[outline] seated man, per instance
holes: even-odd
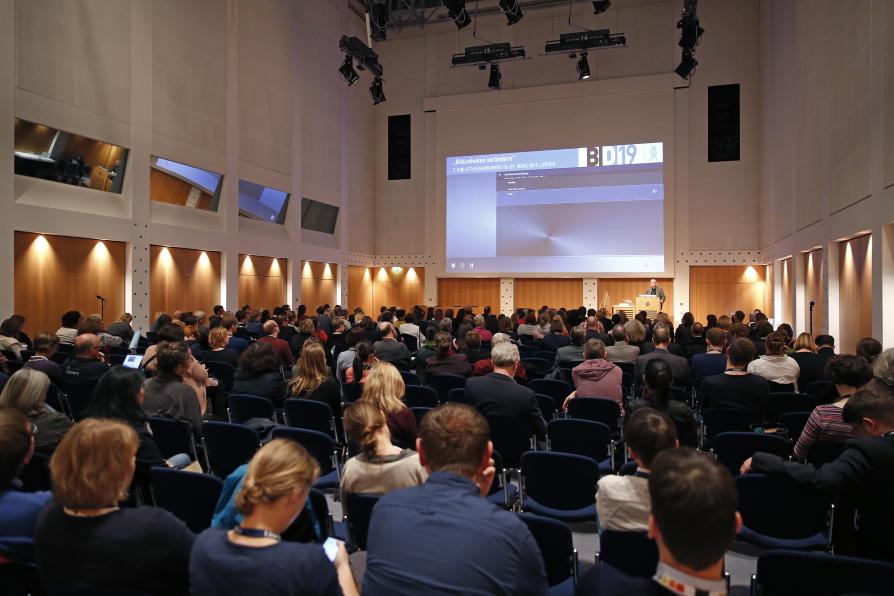
[[[280,366],[291,367],[294,363],[290,346],[288,342],[279,338],[280,328],[276,321],[271,319],[265,322],[262,327],[264,336],[256,340],[261,343],[268,343],[272,347]]]
[[[690,374],[689,363],[685,357],[672,354],[669,349],[671,339],[669,328],[663,324],[656,324],[653,330],[652,341],[654,348],[651,352],[640,356],[636,358],[634,377],[636,383],[641,382],[644,369],[648,361],[652,359],[661,359],[667,362],[671,368],[675,385],[682,387],[688,386],[690,382]]]
[[[488,358],[476,361],[472,367],[472,376],[482,376],[493,372],[494,368],[492,358]],[[507,342],[512,343],[510,336],[504,333],[495,333],[492,339],[492,347],[502,343]],[[527,376],[525,366],[518,366],[514,378],[518,382],[523,384],[527,382]]]
[[[509,342],[503,342],[492,347],[491,356],[494,369],[492,373],[482,376],[468,378],[465,387],[464,398],[467,403],[475,408],[486,418],[497,418],[516,421],[521,426],[527,426],[530,430],[530,434],[535,435],[540,439],[545,438],[545,424],[533,389],[518,384],[514,379],[515,372],[520,365],[520,358],[517,346]]]
[[[704,327],[701,323],[695,322],[689,328],[690,336],[685,344],[680,343],[678,337],[678,342],[681,346],[687,358],[691,358],[695,355],[703,353],[707,351],[707,345]]]
[[[362,586],[365,596],[435,594],[477,595],[504,594],[548,594],[548,586],[539,548],[524,523],[513,514],[490,503],[481,496],[488,494],[495,472],[491,458],[493,447],[488,438],[488,427],[484,418],[472,408],[459,404],[447,403],[428,413],[422,421],[416,446],[420,460],[430,478],[420,486],[392,491],[378,501],[369,529],[367,564]]]
[[[571,328],[569,335],[571,343],[569,345],[558,348],[554,364],[555,368],[566,367],[574,367],[585,360],[583,345],[584,345],[586,332],[582,324]]]
[[[614,343],[606,346],[606,359],[612,362],[620,362],[635,363],[636,360],[640,353],[640,347],[629,344],[627,332],[623,324],[616,324],[612,329],[611,333]]]
[[[55,332],[61,344],[72,345],[78,335],[78,328],[84,320],[83,314],[78,311],[68,311],[61,316],[61,327]]]
[[[713,458],[690,448],[667,449],[656,456],[647,482],[651,498],[651,514],[649,518],[649,536],[656,541],[659,553],[659,563],[654,578],[631,578],[606,564],[598,565],[580,579],[576,594],[580,596],[649,595],[701,595],[722,596],[728,592],[723,575],[724,556],[741,526],[741,517],[737,511],[738,499],[737,489],[728,471]]]
[[[701,386],[702,409],[721,408],[747,410],[753,412],[755,422],[764,420],[769,399],[769,384],[765,378],[747,372],[747,365],[753,360],[755,352],[754,343],[746,338],[738,338],[731,343],[728,353],[728,360],[725,373],[705,378]]]
[[[167,342],[158,349],[156,358],[158,373],[144,383],[144,400],[142,406],[144,413],[148,416],[159,416],[188,422],[196,436],[200,436],[202,420],[199,401],[194,390],[181,380],[187,374],[191,364],[189,348],[182,342]]]
[[[690,366],[694,385],[699,388],[705,378],[723,373],[726,369],[727,357],[723,350],[727,334],[719,327],[713,327],[706,332],[706,351],[694,354],[691,359]]]
[[[109,368],[100,349],[100,342],[99,337],[93,334],[78,335],[74,342],[74,356],[66,360],[63,371],[64,384],[68,385],[95,383]]]
[[[601,397],[617,401],[623,412],[622,395],[623,397],[622,382],[623,373],[620,368],[605,359],[606,347],[600,339],[589,339],[584,346],[584,353],[586,360],[572,370],[573,385],[577,388],[566,400],[563,408],[567,406],[568,400],[577,396],[586,397]]]
[[[607,475],[600,478],[596,495],[597,519],[601,528],[607,530],[647,532],[649,528],[649,516],[651,505],[648,486],[649,470],[656,455],[663,450],[679,447],[674,422],[665,414],[651,408],[644,407],[636,410],[628,418],[624,426],[624,434],[631,458],[638,464],[635,475]]]
[[[377,327],[382,339],[374,343],[374,351],[378,359],[392,364],[400,370],[409,370],[411,360],[411,356],[408,349],[404,343],[397,341],[397,331],[391,322],[380,322]]]

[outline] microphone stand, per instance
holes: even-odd
[[[811,335],[812,337],[813,335],[813,312],[815,305],[815,301],[810,301],[809,304],[809,331]]]
[[[99,296],[97,296],[97,298],[101,303],[101,319],[104,320],[104,305],[106,301],[107,300]]]

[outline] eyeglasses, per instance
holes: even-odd
[[[36,437],[38,433],[38,428],[36,424],[31,423],[30,428],[31,426],[31,433],[30,433],[32,437]]]

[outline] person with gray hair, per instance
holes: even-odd
[[[502,342],[492,346],[491,355],[493,372],[480,376],[470,377],[466,382],[464,400],[479,411],[485,418],[515,425],[521,428],[530,428],[530,433],[541,439],[545,438],[546,425],[541,413],[535,393],[532,389],[518,384],[514,378],[521,365],[518,347],[512,342]]]
[[[481,338],[481,342],[492,342],[492,332],[485,328],[485,317],[479,314],[474,316],[473,319],[474,331],[478,333]]]
[[[894,388],[894,348],[890,348],[885,350],[875,358],[873,365],[873,373],[876,379],[884,383],[890,387]]]
[[[57,412],[47,405],[45,400],[50,386],[50,378],[44,373],[35,369],[23,368],[11,376],[0,394],[0,408],[10,408],[20,410],[35,428],[35,449],[50,454],[74,422],[63,413]]]
[[[585,325],[581,324],[570,329],[570,338],[571,344],[566,346],[561,347],[557,350],[554,365],[557,369],[560,367],[572,367],[577,365],[584,361],[583,347],[586,337],[586,333]]]
[[[404,343],[397,341],[397,331],[394,325],[390,322],[379,322],[377,329],[382,338],[374,343],[374,351],[377,358],[382,361],[389,362],[401,370],[410,370],[411,356],[409,351]]]
[[[628,332],[624,325],[618,324],[611,329],[611,335],[615,343],[610,346],[606,346],[606,359],[612,362],[620,362],[635,363],[636,359],[640,353],[640,348],[628,343]],[[640,322],[634,321],[638,324]]]
[[[482,376],[490,374],[494,371],[494,367],[492,358],[486,358],[475,362],[472,367],[471,376]],[[491,341],[492,348],[503,343],[512,343],[512,339],[505,333],[495,333]],[[514,378],[517,382],[524,384],[527,382],[527,375],[526,370],[522,364],[516,367]]]

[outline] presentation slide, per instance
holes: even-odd
[[[664,206],[663,143],[656,142],[451,157],[446,158],[446,273],[528,272],[659,272],[664,270]]]

